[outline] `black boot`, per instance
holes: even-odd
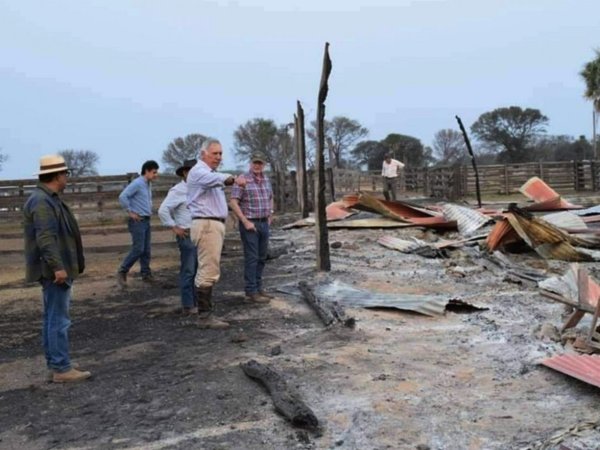
[[[214,306],[212,300],[212,286],[208,287],[196,287],[197,300],[198,304],[198,327],[202,328],[221,329],[228,328],[230,323],[219,320],[213,316]]]

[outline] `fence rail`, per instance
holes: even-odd
[[[543,179],[559,193],[569,193],[583,191],[598,191],[600,187],[600,165],[598,161],[572,161],[568,162],[546,162],[479,166],[479,176],[482,195],[514,194],[530,177],[537,176]],[[137,174],[72,178],[64,194],[65,200],[79,216],[93,220],[124,217],[118,202],[118,194]],[[454,200],[467,196],[475,195],[475,174],[471,166],[456,166],[458,167],[406,168],[400,180],[399,189],[415,194],[443,199]],[[352,170],[335,169],[327,171],[328,201],[341,198],[344,194],[360,191],[381,192],[383,187],[379,171],[364,172]],[[36,179],[0,180],[0,219],[15,219],[21,217],[23,204],[37,183]],[[282,174],[269,173],[274,188],[276,208],[279,212],[297,210],[296,178],[293,172]],[[153,185],[154,205],[156,209],[171,187],[180,180],[175,175],[162,175]],[[307,171],[309,199],[313,199],[314,183],[313,171]],[[332,196],[331,185],[335,189]]]

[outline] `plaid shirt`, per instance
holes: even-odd
[[[84,271],[85,266],[80,232],[77,222],[70,209],[63,203],[58,194],[50,190],[43,183],[39,183],[27,200],[23,208],[24,216],[24,234],[26,269],[26,282],[32,282],[44,279],[54,280],[56,271],[65,270],[72,280]]]
[[[245,188],[234,185],[231,192],[231,198],[239,201],[240,208],[245,217],[249,219],[255,219],[266,218],[271,215],[273,193],[270,181],[265,175],[259,176],[251,172],[247,172],[244,176],[247,182]]]

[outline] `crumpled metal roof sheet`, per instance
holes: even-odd
[[[445,219],[450,222],[456,221],[459,233],[464,236],[469,236],[493,219],[473,209],[453,204],[445,204],[442,209]]]
[[[585,245],[585,241],[572,236],[540,218],[536,217],[527,218],[515,208],[512,214],[507,214],[506,217],[511,225],[522,239],[541,256],[546,259],[556,259],[575,262],[580,261],[592,261],[595,259],[588,253],[579,251],[573,246],[580,245]]]
[[[496,223],[488,235],[485,243],[488,250],[493,251],[504,245],[518,241],[521,239],[514,228],[512,226],[507,218],[510,213],[506,213],[504,219]]]
[[[574,205],[567,201],[561,198],[559,194],[538,177],[531,177],[519,190],[521,193],[537,203],[523,208],[532,211],[555,210],[562,209],[579,209],[583,206]]]
[[[365,193],[361,193],[354,204],[350,201],[351,196],[345,196],[343,202],[349,207],[377,212],[387,217],[405,222],[407,218],[441,216],[440,213],[413,205],[407,202],[397,201],[386,201]]]
[[[541,364],[560,372],[600,388],[600,357],[591,355],[564,354],[541,360]]]
[[[410,254],[414,253],[422,256],[435,258],[436,257],[445,256],[444,251],[431,244],[413,237],[409,240],[405,240],[389,236],[382,236],[377,242],[382,246],[405,253]]]
[[[393,308],[412,311],[431,316],[443,315],[447,304],[452,300],[459,300],[450,296],[438,295],[423,295],[399,293],[395,294],[379,293],[355,288],[336,280],[330,283],[319,285],[315,288],[315,293],[320,296],[325,300],[332,301],[336,301],[343,306],[354,307],[377,308]]]
[[[564,297],[571,300],[575,303],[579,303],[578,271],[579,266],[576,262],[575,264],[571,264],[565,274],[559,277],[551,277],[539,282],[538,287],[545,290],[559,294]],[[588,290],[587,299],[591,306],[596,307],[600,294],[600,286],[588,274],[587,279]]]
[[[331,229],[352,228],[403,228],[416,226],[414,224],[405,222],[400,222],[396,220],[387,218],[367,218],[363,219],[355,219],[336,221],[328,222],[327,227]]]
[[[573,211],[573,214],[580,216],[596,215],[600,215],[600,204],[595,206],[584,209]]]
[[[354,211],[346,207],[345,203],[341,201],[337,202],[333,202],[326,206],[326,215],[327,221],[331,221],[340,220],[344,219],[357,213],[357,211]]]
[[[553,225],[560,228],[583,229],[588,228],[587,224],[586,224],[582,218],[572,212],[563,211],[544,215],[543,214],[542,218]]]

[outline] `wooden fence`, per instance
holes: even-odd
[[[569,193],[585,191],[598,191],[600,187],[600,165],[598,161],[577,161],[573,162],[549,162],[479,166],[479,175],[482,195],[514,194],[530,177],[539,176],[559,193]],[[65,201],[71,206],[81,219],[98,222],[112,221],[117,217],[125,218],[118,202],[118,194],[137,174],[72,178],[64,194]],[[472,167],[460,166],[456,167],[415,168],[404,170],[398,189],[416,195],[452,200],[475,195],[475,175]],[[362,191],[381,193],[383,186],[379,171],[366,172],[338,169],[329,169],[326,174],[327,186],[327,201],[341,198],[344,194]],[[36,184],[36,179],[0,181],[0,219],[19,220],[22,216],[22,206]],[[280,212],[298,210],[295,172],[283,174],[270,174],[275,196],[276,209]],[[175,175],[161,175],[153,185],[154,207],[158,207],[170,188],[180,180]],[[313,172],[307,171],[309,199],[313,199],[314,183]]]

